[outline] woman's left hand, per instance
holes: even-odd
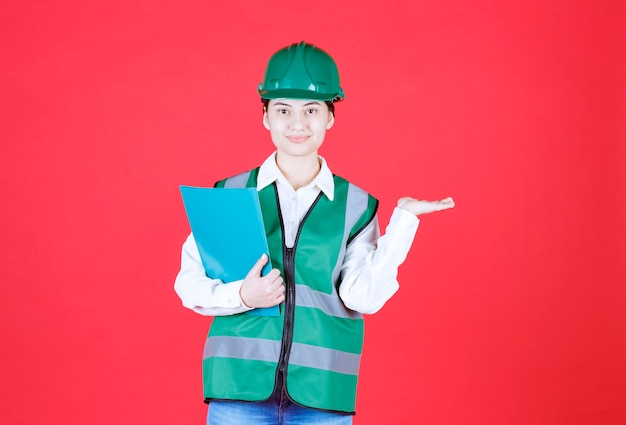
[[[448,197],[442,200],[432,201],[418,200],[411,197],[403,197],[398,200],[398,207],[406,210],[417,216],[421,215],[453,208],[455,204],[452,198]]]

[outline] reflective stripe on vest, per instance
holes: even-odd
[[[296,242],[294,264],[295,312],[293,339],[288,340],[287,390],[291,398],[302,405],[320,409],[353,412],[363,336],[363,319],[360,313],[347,309],[339,297],[337,288],[347,245],[374,218],[377,201],[365,192],[335,175],[335,200],[331,202],[325,197],[318,198],[301,224]],[[281,317],[264,317],[243,314],[215,317],[206,342],[203,359],[205,398],[231,399],[257,401],[270,397],[274,387],[279,357],[284,346],[283,331],[285,308],[281,305]],[[282,231],[282,220],[275,188],[272,184],[259,192],[272,263],[284,275]],[[220,182],[215,187],[255,187],[258,168]],[[338,213],[343,217],[342,222],[334,221]],[[299,243],[301,235],[305,242]]]
[[[205,347],[203,359],[211,357],[221,357],[265,361],[275,361],[280,351],[280,341],[269,340],[257,338],[223,337],[211,337]],[[308,345],[294,343],[295,350],[290,357],[290,363],[298,365],[341,373],[354,375],[358,374],[358,367],[359,355]]]

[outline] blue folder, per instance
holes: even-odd
[[[268,261],[260,274],[265,275],[271,270],[269,253],[257,191],[253,188],[206,188],[186,186],[179,186],[188,220],[197,245],[205,272],[210,278],[219,279],[226,283],[245,278],[252,267],[265,252],[268,256]],[[259,308],[246,313],[264,316],[279,316],[278,306],[267,308]]]

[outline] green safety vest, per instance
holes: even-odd
[[[246,314],[214,317],[205,345],[203,359],[203,377],[205,402],[215,399],[253,401],[267,400],[272,394],[282,373],[288,396],[295,402],[303,406],[332,411],[354,413],[358,374],[363,342],[363,317],[360,313],[347,309],[339,297],[340,272],[347,246],[357,234],[365,228],[375,216],[378,201],[364,191],[338,176],[334,176],[335,194],[333,202],[320,193],[300,224],[294,247],[290,249],[283,243],[283,227],[276,187],[273,183],[258,192],[270,254],[272,267],[280,270],[286,287],[286,300],[280,307],[280,316],[269,317]],[[256,187],[258,168],[217,183],[215,187]]]

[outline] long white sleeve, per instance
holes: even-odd
[[[377,220],[373,220],[348,246],[341,273],[340,296],[347,308],[366,314],[372,314],[380,310],[383,306],[400,288],[397,280],[398,268],[405,260],[412,243],[419,224],[419,219],[403,209],[395,208],[384,235],[381,237]],[[250,310],[241,300],[239,293],[243,281],[236,281],[225,284],[219,280],[208,278],[203,268],[193,234],[190,234],[183,245],[181,256],[181,268],[176,278],[174,287],[184,306],[202,315],[215,316],[236,314]]]
[[[400,288],[397,280],[398,268],[406,258],[419,224],[419,218],[403,209],[395,208],[384,235],[380,236],[377,217],[348,245],[342,267],[339,294],[346,307],[362,313],[371,314],[379,310],[385,303]],[[208,278],[204,271],[193,235],[189,235],[183,246],[181,258],[181,269],[175,281],[175,289],[184,306],[204,315],[229,315],[251,310],[243,304],[239,294],[242,281],[237,281],[225,284],[218,280]],[[320,158],[321,170],[317,177],[308,185],[295,191],[290,185],[277,167],[274,152],[263,164],[259,172],[258,190],[276,181],[283,222],[285,226],[284,232],[285,242],[288,247],[293,246],[300,223],[321,190],[332,201],[334,194],[333,176],[322,157]]]
[[[365,314],[371,314],[377,312],[395,293],[400,288],[397,280],[398,268],[405,260],[411,246],[419,224],[419,219],[414,215],[403,209],[395,208],[384,235],[380,237],[377,220],[373,220],[348,246],[341,273],[342,279],[339,289],[339,294],[346,307]]]
[[[208,278],[201,263],[200,256],[193,234],[190,234],[182,247],[181,260],[181,268],[175,280],[174,288],[184,306],[200,314],[214,316],[238,314],[252,309],[244,305],[239,294],[242,282],[241,280],[228,283],[224,283],[220,280]]]

